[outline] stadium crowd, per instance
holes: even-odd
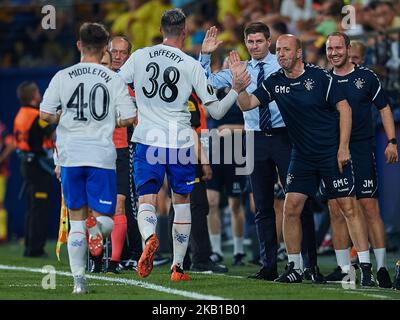
[[[233,91],[242,94],[248,84],[253,86],[249,93],[262,86],[267,92],[265,78],[280,68],[275,61],[276,67],[267,66],[264,73],[263,65],[242,70],[237,62],[241,60],[262,60],[282,49],[277,44],[278,39],[282,42],[288,32],[297,38],[288,38],[288,48],[302,42],[303,56],[297,57],[298,65],[302,61],[328,68],[334,66],[336,60],[328,55],[327,40],[337,37],[343,40],[347,49],[350,40],[342,32],[361,41],[353,42],[353,56],[346,63],[356,62],[357,56],[361,65],[371,67],[383,80],[383,86],[386,90],[388,99],[379,97],[379,104],[375,100],[381,88],[378,80],[373,100],[380,111],[389,105],[393,108],[398,108],[398,95],[397,91],[400,60],[398,51],[400,18],[396,13],[400,13],[400,4],[386,1],[372,1],[364,4],[360,2],[350,3],[335,0],[327,1],[297,1],[293,0],[273,1],[165,1],[159,0],[143,1],[137,0],[115,2],[97,1],[57,1],[57,29],[52,32],[41,27],[41,1],[5,1],[4,8],[0,17],[1,30],[13,30],[7,33],[1,31],[2,43],[0,49],[3,67],[37,67],[57,65],[67,66],[75,63],[78,59],[76,48],[66,46],[67,42],[73,44],[79,29],[82,45],[80,49],[84,63],[97,62],[97,58],[103,56],[97,47],[96,51],[90,50],[93,39],[89,36],[85,37],[85,30],[81,28],[83,21],[101,21],[108,27],[113,41],[119,42],[124,49],[120,49],[111,42],[107,45],[109,50],[109,62],[104,62],[111,69],[119,73],[126,84],[138,81],[129,72],[128,66],[123,66],[125,62],[131,66],[137,54],[129,57],[130,53],[142,48],[161,44],[163,40],[159,32],[160,18],[166,11],[175,7],[182,7],[187,14],[186,22],[187,34],[182,38],[162,24],[164,40],[169,41],[167,35],[173,35],[180,41],[167,44],[180,49],[196,59],[200,56],[200,61],[213,86],[218,89],[219,113],[208,109],[208,104],[217,103],[211,97],[213,90],[200,89],[193,99],[195,108],[191,112],[192,120],[191,127],[196,128],[202,124],[193,125],[193,117],[202,108],[199,103],[199,97],[211,117],[220,120],[229,111],[225,106],[228,101],[232,102]],[[223,258],[221,245],[221,221],[217,221],[220,192],[226,191],[231,212],[234,265],[241,265],[245,262],[244,239],[244,204],[237,200],[246,192],[254,193],[254,198],[250,196],[250,207],[255,214],[257,232],[260,249],[255,249],[252,262],[261,266],[260,272],[249,277],[255,279],[274,280],[282,282],[299,282],[308,273],[303,270],[308,269],[310,279],[315,283],[326,283],[325,279],[319,272],[316,259],[316,237],[311,208],[314,204],[306,203],[302,216],[309,217],[300,222],[304,233],[303,242],[299,241],[293,246],[294,232],[281,227],[276,227],[279,219],[289,219],[286,211],[275,223],[275,218],[266,224],[265,219],[270,219],[268,212],[263,212],[274,205],[274,199],[279,198],[279,188],[291,182],[285,178],[289,162],[279,163],[283,159],[277,160],[272,158],[267,161],[274,161],[273,170],[265,176],[268,181],[268,191],[263,187],[264,182],[258,174],[265,170],[265,159],[256,159],[256,170],[249,180],[231,181],[233,173],[219,173],[220,167],[208,168],[206,163],[201,164],[196,180],[211,180],[211,172],[220,179],[213,187],[210,181],[207,193],[210,204],[209,229],[209,261],[187,263],[187,247],[189,242],[202,243],[201,238],[194,239],[194,225],[191,236],[188,214],[196,207],[191,198],[181,196],[191,193],[192,198],[197,197],[190,189],[184,189],[176,182],[172,182],[173,195],[172,199],[175,215],[172,219],[172,233],[173,259],[171,281],[191,280],[183,271],[189,269],[202,271],[227,272],[227,268],[222,264]],[[88,219],[87,212],[71,209],[71,233],[74,237],[71,241],[82,241],[82,235],[87,228],[89,233],[88,248],[92,256],[92,272],[101,271],[98,266],[102,261],[102,239],[111,236],[113,257],[106,271],[116,273],[120,272],[120,263],[128,223],[125,214],[125,204],[130,201],[129,181],[125,181],[120,193],[119,184],[115,193],[123,195],[120,207],[117,203],[116,215],[113,222],[106,216],[96,214],[107,210],[102,207],[90,207],[93,211]],[[138,216],[146,218],[138,219],[134,233],[140,234],[145,243],[142,254],[134,258],[135,262],[133,266],[143,278],[151,273],[155,252],[159,244],[155,232],[155,207],[164,199],[147,197],[159,192],[165,178],[157,182],[157,188],[142,181],[139,173],[149,170],[142,162],[140,155],[140,145],[136,145],[136,151],[133,159],[136,172],[135,181],[138,193],[138,202],[131,203],[133,211],[138,211]],[[354,215],[347,205],[337,201],[346,218],[351,240],[356,248],[363,276],[362,286],[375,286],[375,281],[372,276],[368,248],[367,233],[348,217]],[[76,275],[74,293],[83,293],[87,291],[83,275],[82,254],[70,241],[68,245],[72,272]],[[41,119],[56,124],[60,119],[60,114],[55,112],[55,103],[64,99],[55,97],[55,84],[51,84],[41,107]],[[350,270],[349,264],[346,259],[350,251],[345,243],[345,248],[335,249],[339,269],[330,275],[332,281],[342,280]],[[65,159],[61,162],[64,193],[69,208],[76,208],[77,204],[73,202],[74,193],[66,181],[73,181],[74,171],[63,168],[72,164]],[[229,120],[223,123],[208,121],[209,127],[253,130],[249,125],[249,118],[237,122],[237,115],[229,114]],[[278,277],[276,266],[279,250],[279,242],[283,242],[283,233],[289,253],[289,263],[284,273]],[[270,37],[271,46],[260,57],[250,46],[251,36],[255,34],[263,34],[268,42]],[[377,111],[375,119],[381,118],[389,141],[389,146],[396,145],[396,141],[392,139],[394,132],[392,116]],[[356,22],[350,29],[344,28],[342,8],[346,4],[352,4],[355,9]],[[257,130],[268,133],[265,136],[282,136],[281,126],[275,126],[279,122],[273,114],[268,127],[262,128],[260,110],[260,125]],[[384,241],[377,240],[381,235],[374,238],[378,244],[375,253],[378,262],[377,270],[386,269],[386,254]],[[133,120],[126,101],[118,103],[126,108],[116,122],[119,127],[130,126]],[[123,135],[126,143],[122,148],[127,152],[117,158],[127,160],[133,156],[129,151],[129,135],[126,131]],[[386,270],[384,275],[378,275],[378,285],[391,288],[392,284]],[[256,104],[250,103],[251,107],[270,102],[261,94],[260,88],[255,94],[258,99]],[[237,111],[248,111],[246,98],[241,98],[239,106],[235,105]],[[391,151],[386,155],[389,163],[397,162],[397,152]],[[316,76],[312,68],[308,67],[303,71],[324,81],[323,74]],[[129,172],[129,164],[124,165],[124,170],[119,169],[117,161],[117,182],[121,183],[118,172]],[[351,159],[344,153],[338,168],[345,166]],[[171,80],[168,74],[166,82],[172,86],[178,81],[179,76]],[[341,199],[342,195],[328,189],[327,193]],[[198,254],[199,246],[190,247],[192,255]],[[85,119],[74,103],[73,108],[77,108],[77,117],[81,120]],[[230,72],[228,79],[223,83],[223,72]],[[101,163],[100,167],[107,170],[111,168],[108,164]],[[261,193],[270,192],[267,203]],[[152,93],[144,90],[146,97],[151,98]],[[279,172],[280,180],[276,178],[275,165]],[[263,235],[261,228],[267,228],[268,234]],[[75,99],[71,98],[68,104],[70,108]],[[266,24],[270,27],[267,33],[263,28]],[[277,105],[281,110],[281,102],[276,98]],[[171,99],[160,94],[163,101]],[[341,114],[344,105],[337,106]],[[140,130],[135,132],[139,142]],[[80,97],[76,90],[72,97]],[[302,252],[302,257],[298,256],[300,245]],[[271,193],[274,185],[278,192]],[[235,90],[222,90],[232,86]],[[290,154],[291,147],[289,142],[287,150]],[[229,54],[233,49],[238,55]],[[60,132],[61,138],[68,131]],[[135,97],[131,86],[130,95]],[[242,42],[245,33],[246,45]],[[76,166],[81,166],[82,161],[78,161]],[[330,85],[325,93],[328,97]],[[199,192],[204,196],[205,188]],[[211,74],[218,71],[216,78]],[[286,72],[285,65],[279,64]],[[153,77],[158,72],[155,67]],[[185,178],[190,180],[190,172]],[[170,20],[171,27],[176,25]],[[356,70],[361,74],[364,69]],[[114,144],[118,140],[114,135]],[[276,141],[270,146],[277,146]],[[134,249],[129,249],[131,256]],[[165,193],[172,192],[166,188]],[[115,61],[120,63],[116,68]],[[216,31],[215,24],[220,31]],[[208,58],[212,52],[212,59]],[[232,190],[228,187],[232,183]],[[95,110],[93,115],[98,116]]]
[[[164,10],[174,7],[182,7],[188,15],[188,29],[189,35],[185,43],[184,51],[194,56],[198,56],[203,38],[207,29],[215,24],[221,31],[218,38],[225,42],[219,55],[222,61],[229,50],[236,49],[244,60],[249,58],[242,41],[243,26],[252,21],[262,21],[271,27],[272,44],[280,34],[288,32],[299,36],[302,41],[307,43],[305,61],[312,63],[326,64],[323,47],[326,36],[335,31],[343,31],[342,19],[344,15],[342,9],[344,5],[352,5],[355,10],[355,22],[350,30],[345,30],[350,36],[368,37],[366,44],[372,49],[380,38],[372,37],[367,32],[383,32],[400,27],[400,5],[398,1],[344,1],[338,0],[318,1],[306,0],[256,1],[236,0],[223,1],[157,0],[101,1],[97,0],[75,1],[71,0],[55,1],[57,26],[55,30],[45,30],[40,26],[44,15],[41,11],[44,1],[36,0],[8,0],[1,3],[0,26],[1,47],[0,48],[0,67],[25,67],[69,65],[77,60],[76,50],[72,44],[80,25],[85,21],[100,21],[108,27],[112,35],[125,34],[134,45],[134,50],[158,42],[160,38],[158,22],[160,15]],[[375,59],[384,64],[389,60],[390,52],[385,52],[387,57],[374,57],[373,52],[367,52],[367,63],[373,64]],[[393,67],[398,67],[398,57],[392,56],[393,61],[388,63]],[[398,34],[393,34],[394,39],[398,38]],[[53,4],[50,0],[45,4]]]

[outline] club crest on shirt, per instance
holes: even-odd
[[[287,185],[291,184],[294,178],[294,175],[290,173],[288,175],[287,173],[286,181],[286,185]]]
[[[361,78],[356,78],[358,79],[355,79],[353,83],[354,83],[357,89],[362,89],[365,83],[365,80]]]
[[[315,82],[311,79],[309,78],[305,80],[304,85],[306,89],[306,90],[311,91],[314,87]]]

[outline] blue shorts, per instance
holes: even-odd
[[[350,151],[353,164],[354,168],[356,197],[359,199],[362,198],[373,198],[378,197],[378,189],[375,157],[373,143],[369,140],[365,140],[367,141],[362,141],[350,143]]]
[[[167,174],[168,182],[174,193],[185,195],[191,193],[195,182],[195,165],[197,162],[194,152],[194,148],[184,148],[180,149],[164,148],[146,145],[137,143],[133,157],[134,163],[134,180],[137,194],[140,196],[148,194],[157,194],[163,184],[165,174]]]
[[[102,214],[112,215],[115,213],[116,201],[116,175],[115,170],[92,167],[61,167],[61,180],[64,198],[67,208],[72,210],[76,210],[86,205],[91,209]]]
[[[317,160],[306,159],[298,156],[294,157],[292,153],[292,158],[289,166],[286,183],[286,192],[294,192],[304,194],[314,198],[320,186],[320,183],[325,191],[325,196],[329,199],[334,199],[344,197],[349,197],[354,196],[354,175],[351,161],[344,167],[342,175],[338,170],[337,159],[336,155]]]

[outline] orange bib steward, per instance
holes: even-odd
[[[14,133],[17,150],[21,160],[21,173],[24,180],[24,185],[22,189],[27,197],[28,203],[26,216],[25,245],[25,249],[24,256],[37,257],[45,255],[44,248],[46,242],[48,217],[52,211],[50,195],[53,183],[52,174],[54,167],[51,155],[53,144],[51,137],[55,127],[40,119],[39,114],[39,108],[32,106],[22,106],[19,111],[14,121]]]
[[[31,106],[22,106],[19,111],[14,121],[14,133],[17,149],[24,152],[30,152],[36,155],[45,155],[45,149],[52,149],[54,145],[51,135],[55,128],[39,118],[39,108]]]

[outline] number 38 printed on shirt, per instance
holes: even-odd
[[[160,68],[158,64],[154,62],[147,64],[146,71],[148,72],[152,72],[150,79],[151,85],[150,91],[143,87],[142,88],[143,92],[147,98],[153,98],[159,90],[159,95],[162,100],[169,103],[175,101],[178,95],[178,89],[176,85],[179,80],[180,76],[179,70],[176,67],[170,66],[166,68],[163,74],[163,78],[164,82],[159,86],[157,79],[160,73]],[[167,97],[167,88],[171,91],[171,95]]]

